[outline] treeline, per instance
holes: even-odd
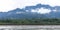
[[[16,25],[60,25],[60,19],[58,18],[33,18],[29,19],[25,18],[26,19],[6,19],[2,20],[4,19],[0,20],[0,24],[4,24],[13,25],[11,24]]]

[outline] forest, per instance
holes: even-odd
[[[22,19],[1,19],[0,21],[0,25],[60,25],[60,19],[58,18],[33,18],[27,19],[29,18],[26,18]]]

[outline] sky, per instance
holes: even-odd
[[[0,0],[0,12],[7,12],[14,9],[18,8],[22,8],[21,9],[27,6],[36,6],[34,5],[41,3],[39,4],[44,4],[49,5],[53,7],[56,6],[60,6],[60,0]],[[44,9],[47,11],[49,10]],[[43,10],[43,12],[44,12],[44,11]]]

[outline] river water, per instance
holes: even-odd
[[[60,25],[0,25],[0,30],[60,30]]]

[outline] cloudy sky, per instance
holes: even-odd
[[[60,6],[60,0],[0,0],[0,12],[5,12],[18,8],[23,8],[27,6],[32,6],[33,4],[33,6],[40,3],[41,4],[46,4],[52,6]]]

